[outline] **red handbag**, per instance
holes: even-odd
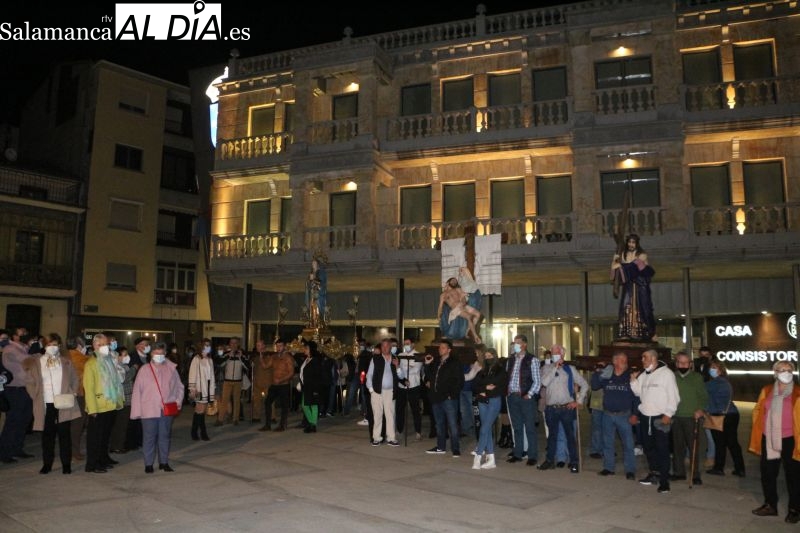
[[[177,402],[169,402],[165,403],[163,400],[163,395],[161,391],[159,384],[151,363],[150,367],[153,376],[161,397],[163,409],[163,416],[177,416],[179,413],[179,407]]]

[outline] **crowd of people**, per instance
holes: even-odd
[[[626,479],[637,480],[637,455],[644,455],[646,470],[638,483],[657,486],[657,493],[669,493],[672,482],[686,480],[690,486],[703,485],[703,475],[745,477],[745,463],[737,435],[740,417],[724,363],[712,359],[705,346],[696,360],[681,350],[667,363],[652,349],[641,354],[641,369],[632,369],[625,351],[615,352],[609,364],[600,361],[588,376],[566,361],[566,349],[554,344],[542,360],[529,351],[527,337],[516,335],[508,358],[499,358],[496,350],[478,344],[474,362],[464,362],[454,354],[451,340],[441,339],[437,356],[416,352],[413,339],[384,338],[372,347],[360,338],[359,353],[336,360],[324,354],[315,341],[302,341],[301,349],[290,352],[284,339],[275,339],[271,350],[262,338],[251,353],[242,349],[238,337],[214,347],[210,338],[187,347],[183,358],[176,357],[177,347],[140,336],[128,351],[112,334],[95,333],[89,346],[83,336],[31,336],[24,328],[1,330],[0,405],[6,412],[0,440],[0,463],[13,463],[34,457],[23,448],[29,431],[41,432],[43,475],[54,469],[56,443],[63,474],[71,474],[73,463],[83,462],[86,473],[107,473],[119,462],[111,456],[141,449],[145,473],[174,471],[169,463],[172,423],[184,405],[192,408],[191,440],[209,441],[206,416],[215,416],[217,427],[246,420],[242,400],[250,406],[250,421],[262,423],[259,431],[287,431],[290,411],[301,413],[304,433],[317,433],[320,418],[358,413],[358,424],[367,427],[370,445],[398,447],[401,436],[412,431],[415,442],[423,440],[423,419],[430,419],[428,437],[437,441],[427,454],[444,455],[461,456],[462,443],[470,442],[473,470],[493,469],[498,466],[497,448],[511,449],[504,460],[545,470],[563,468],[574,474],[584,469],[578,420],[584,407],[590,409],[590,458],[599,459],[599,476],[615,476],[619,449]],[[749,451],[759,455],[764,503],[752,512],[760,517],[778,515],[777,477],[782,466],[789,494],[786,522],[800,522],[800,390],[795,385],[795,366],[788,361],[774,364],[774,383],[763,388],[754,409]],[[547,445],[541,462],[538,448],[540,429]],[[725,471],[729,453],[734,470]]]

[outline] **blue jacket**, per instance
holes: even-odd
[[[709,414],[716,415],[725,413],[727,407],[727,413],[738,413],[738,410],[732,399],[733,388],[727,378],[720,376],[705,383],[709,398],[707,410]]]

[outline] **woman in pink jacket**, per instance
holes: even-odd
[[[152,473],[157,447],[159,462],[159,469],[169,473],[174,471],[168,462],[173,417],[164,415],[164,404],[174,402],[181,408],[184,395],[184,388],[174,363],[166,359],[166,343],[157,342],[153,345],[150,363],[141,367],[136,376],[131,399],[131,419],[141,419],[143,431],[143,451],[145,466],[145,473]]]

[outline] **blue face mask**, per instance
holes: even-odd
[[[109,345],[111,350],[116,352],[118,345],[117,341],[111,341]]]
[[[515,343],[513,346],[514,353],[517,354],[521,352],[521,346],[519,343]]]
[[[392,346],[390,350],[390,351],[392,355],[396,355],[397,351],[397,347],[396,346]]]
[[[715,378],[719,377],[719,373],[717,369],[715,368],[711,368],[710,370],[709,368],[709,373],[710,377]]]

